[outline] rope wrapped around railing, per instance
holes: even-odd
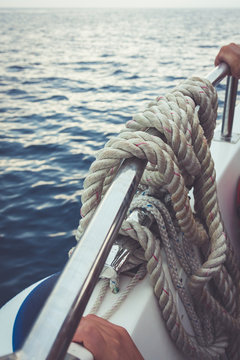
[[[141,180],[141,184],[129,210],[142,209],[154,219],[149,229],[129,218],[122,223],[121,234],[128,239],[133,239],[139,243],[135,256],[128,259],[133,265],[145,263],[165,322],[170,335],[180,350],[192,359],[227,359],[238,360],[240,356],[239,342],[240,338],[240,275],[231,245],[224,230],[218,205],[217,197],[214,165],[209,148],[213,136],[217,115],[217,95],[215,89],[208,80],[193,78],[184,82],[163,97],[159,97],[148,105],[146,109],[126,123],[125,129],[116,137],[111,139],[98,154],[96,160],[91,166],[84,183],[84,190],[82,196],[81,220],[75,238],[80,239],[96,208],[112,181],[123,159],[134,157],[147,160],[148,164]],[[173,286],[180,297],[190,320],[195,336],[189,336],[182,324],[175,305],[175,295],[172,291],[163,266],[163,257],[167,259],[168,268]],[[188,279],[184,282],[179,275],[180,267]],[[194,213],[190,204],[189,191],[194,198]]]

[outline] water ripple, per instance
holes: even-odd
[[[134,11],[123,9],[57,9],[0,9],[0,41],[1,45],[0,76],[0,119],[1,123],[0,146],[1,219],[0,226],[0,305],[31,283],[52,273],[61,270],[67,259],[67,252],[75,244],[74,233],[79,221],[80,199],[84,177],[95,157],[96,153],[110,137],[120,132],[124,122],[130,120],[132,115],[145,107],[150,101],[178,84],[182,79],[194,75],[204,76],[211,70],[218,47],[224,43],[239,42],[239,25],[240,10],[218,9],[213,10],[139,9]],[[219,89],[221,108],[223,100],[223,85]]]

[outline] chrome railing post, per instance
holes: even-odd
[[[146,161],[142,161],[136,158],[124,160],[113,182],[99,205],[81,239],[64,269],[44,307],[34,325],[22,348],[18,353],[18,360],[58,360],[63,359],[79,322],[93,290],[99,278],[100,273],[104,265],[111,248],[137,188],[146,165]]]
[[[206,77],[212,84],[213,86],[217,86],[229,73],[229,66],[225,63],[221,63],[210,72]]]
[[[231,76],[227,76],[227,82],[225,96],[224,109],[223,114],[222,127],[221,134],[221,138],[226,141],[231,141],[232,135],[232,130],[234,114],[236,100],[238,85],[238,79],[235,78]]]

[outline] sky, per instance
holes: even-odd
[[[178,8],[197,7],[213,7],[240,8],[240,0],[203,0],[199,1],[193,0],[0,0],[0,7],[137,7],[163,7],[170,8],[174,7]]]

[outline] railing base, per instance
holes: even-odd
[[[240,137],[240,134],[233,134],[229,137],[227,136],[223,136],[221,132],[222,131],[216,131],[214,135],[214,136],[213,140],[215,141],[224,142],[228,142],[234,144],[235,144],[239,141]]]

